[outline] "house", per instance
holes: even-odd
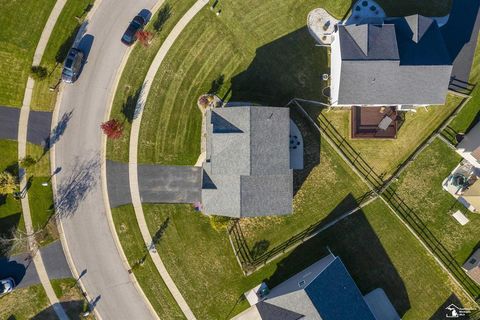
[[[245,294],[252,306],[232,319],[236,320],[259,320],[274,319],[295,320],[299,319],[308,320],[350,320],[399,320],[400,318],[385,293],[382,289],[376,289],[364,297],[360,291],[339,257],[330,254],[270,290],[263,284]]]
[[[289,147],[290,121],[288,108],[245,106],[216,108],[206,110],[206,157],[203,163],[202,186],[201,193],[203,212],[207,214],[234,217],[247,217],[288,214],[292,213],[293,183],[293,173],[290,167],[290,152]]]
[[[372,23],[354,24],[347,25],[339,24],[331,45],[331,72],[330,81],[332,106],[416,106],[436,104],[444,104],[447,95],[452,69],[452,62],[445,42],[439,27],[434,19],[415,14],[411,16],[399,18],[387,18]]]
[[[456,146],[456,152],[459,154],[472,165],[476,168],[480,169],[480,123],[474,126],[463,138],[461,142]]]
[[[465,271],[476,283],[480,285],[480,248],[478,248],[463,265],[462,267]]]

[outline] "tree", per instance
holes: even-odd
[[[123,133],[123,126],[119,121],[115,119],[111,119],[106,122],[102,123],[100,127],[106,136],[111,139],[117,139],[121,137]]]
[[[17,185],[16,180],[12,174],[6,171],[5,171],[1,173],[0,174],[0,194],[3,195],[10,194],[16,191]]]
[[[46,78],[48,74],[48,72],[46,68],[41,66],[32,66],[31,69],[31,76],[36,80],[42,80]]]
[[[137,30],[136,36],[138,40],[142,45],[146,47],[149,46],[153,38],[153,33],[143,30],[139,30],[138,32]]]

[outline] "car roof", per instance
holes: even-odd
[[[145,18],[139,15],[137,15],[137,17],[136,15],[132,21],[133,22],[137,22],[143,25],[144,25],[146,21],[145,22]]]

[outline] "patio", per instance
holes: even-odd
[[[395,107],[365,107],[353,106],[351,109],[351,139],[396,139],[398,124],[398,114]]]
[[[475,213],[480,206],[480,182],[478,178],[480,174],[479,170],[473,166],[468,161],[463,160],[442,183],[442,187],[453,196],[469,210]]]

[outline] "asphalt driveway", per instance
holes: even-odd
[[[0,139],[4,139],[17,140],[18,130],[18,125],[20,113],[20,108],[6,107],[0,106]]]
[[[173,166],[151,165],[138,165],[138,172],[139,186],[141,199],[143,203],[193,203],[201,200],[201,168],[190,166]],[[109,200],[112,208],[131,203],[128,170],[128,164],[112,161],[107,161],[107,173]]]
[[[7,258],[5,257],[0,257],[0,278],[11,277],[15,280],[18,288],[22,288],[41,283],[40,281],[33,262],[29,254],[27,252]],[[58,240],[44,247],[40,248],[40,250],[49,279],[58,279],[71,278],[72,275],[65,257],[63,251],[60,241]]]

